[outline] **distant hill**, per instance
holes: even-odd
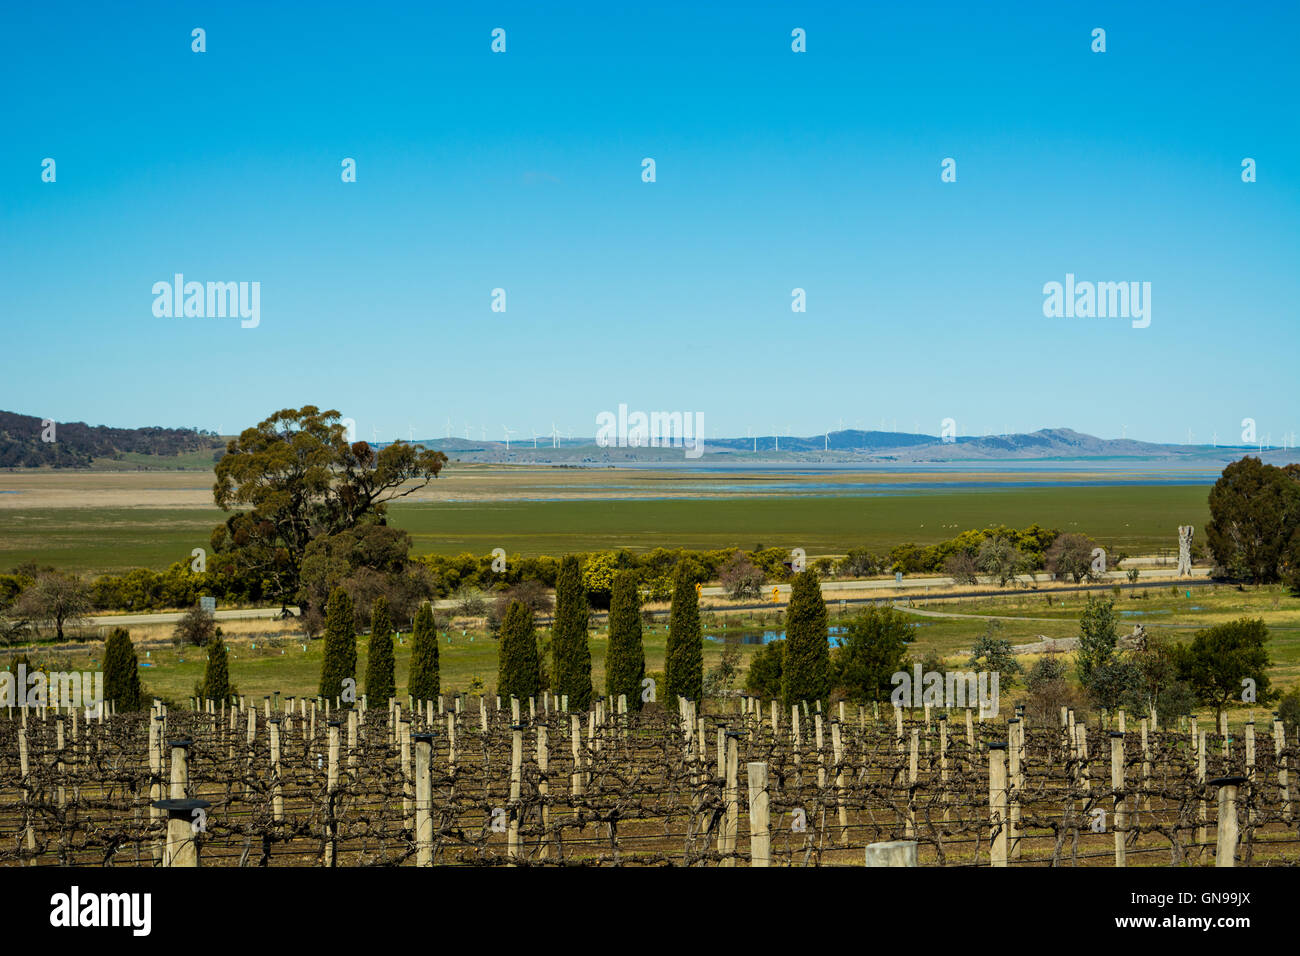
[[[700,462],[788,462],[925,464],[1033,461],[1154,460],[1189,463],[1228,461],[1254,449],[1247,447],[1152,443],[1126,439],[1103,439],[1061,427],[1028,433],[993,436],[962,436],[947,442],[937,436],[902,432],[842,430],[809,436],[773,435],[739,438],[705,438],[705,454]],[[511,441],[508,449],[504,442],[451,439],[415,439],[416,444],[443,451],[456,461],[492,463],[524,463],[613,466],[643,463],[684,461],[682,448],[600,447],[594,437],[544,438]]]
[[[0,411],[0,468],[34,467],[87,468],[97,459],[130,460],[139,465],[139,456],[148,456],[147,461],[158,459],[159,465],[165,466],[178,456],[196,453],[216,453],[224,447],[224,442],[214,434],[191,429],[151,427],[129,429],[87,425],[83,422],[55,422],[53,442],[42,440],[46,429],[41,418],[9,412]]]

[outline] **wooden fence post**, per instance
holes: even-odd
[[[748,803],[750,830],[751,866],[758,867],[769,867],[771,862],[770,839],[770,795],[768,791],[768,765],[764,762],[752,762],[747,764]]]
[[[988,744],[991,839],[990,859],[993,867],[1007,867],[1009,834],[1007,804],[1007,793],[1006,742],[996,742]]]
[[[1237,800],[1239,787],[1248,782],[1245,776],[1230,776],[1215,779],[1208,782],[1208,786],[1218,788],[1218,815],[1216,841],[1216,867],[1234,867],[1238,838]]]
[[[1124,788],[1124,732],[1112,731],[1110,735],[1111,743],[1111,784],[1114,795],[1114,817],[1113,822],[1115,867],[1126,867],[1125,839],[1127,830],[1127,821],[1125,815]]]
[[[419,733],[414,735],[415,747],[416,835],[417,858],[416,865],[422,867],[431,867],[433,863],[432,773],[432,753],[433,733]]]

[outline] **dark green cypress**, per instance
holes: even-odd
[[[592,697],[591,658],[588,636],[588,608],[577,557],[570,555],[562,559],[556,582],[555,610],[552,637],[552,652],[555,680],[555,694],[567,695],[570,712],[581,712],[589,709]]]
[[[619,694],[625,694],[630,712],[642,708],[641,683],[645,674],[645,663],[638,587],[634,572],[622,570],[614,578],[608,622],[609,626],[608,646],[605,665],[607,695],[616,706]]]
[[[115,703],[117,710],[123,712],[140,710],[142,706],[142,693],[138,670],[138,658],[128,632],[121,628],[115,628],[106,639],[102,669],[104,674],[104,699]]]
[[[782,674],[782,691],[787,706],[806,700],[810,706],[817,700],[826,701],[830,683],[830,664],[827,611],[817,575],[810,570],[795,575],[789,604],[787,608],[785,650]]]
[[[343,681],[349,678],[356,680],[356,641],[354,611],[352,600],[344,589],[338,587],[332,592],[326,606],[325,645],[319,689],[319,695],[331,701],[343,694]]]
[[[217,634],[210,639],[207,648],[207,660],[203,681],[201,698],[221,702],[227,700],[230,695],[230,686],[227,651],[221,636]]]
[[[412,653],[408,681],[408,693],[418,701],[436,700],[440,693],[439,650],[437,640],[436,626],[431,605],[425,602],[418,610],[414,624]]]
[[[703,647],[696,587],[688,572],[687,563],[683,561],[677,565],[670,613],[665,665],[665,695],[661,698],[674,707],[678,696],[699,702],[702,695],[703,673]]]
[[[497,693],[506,701],[512,696],[523,701],[538,694],[540,687],[540,670],[532,611],[519,600],[511,601],[504,617],[499,644],[498,679]]]
[[[365,688],[368,700],[385,703],[396,694],[393,637],[388,600],[382,595],[375,599],[372,610]]]

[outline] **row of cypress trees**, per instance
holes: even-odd
[[[826,700],[830,683],[828,617],[818,578],[812,571],[796,574],[786,615],[786,638],[781,677],[782,695],[787,702]],[[573,710],[588,710],[593,694],[586,597],[576,557],[565,557],[558,576],[552,650],[555,669],[555,694],[566,695]],[[639,593],[634,572],[621,570],[614,578],[610,610],[605,690],[611,700],[625,694],[630,710],[641,710],[645,663]],[[665,661],[665,699],[701,699],[703,683],[703,646],[697,591],[684,561],[676,570]],[[506,611],[499,647],[498,694],[523,698],[538,696],[542,690],[541,667],[532,610],[515,600]],[[353,602],[341,587],[332,592],[326,608],[325,650],[319,694],[331,698],[341,696],[346,678],[355,678],[357,659]],[[126,630],[117,627],[106,640],[104,653],[105,697],[123,711],[141,709],[143,697],[134,647]],[[382,595],[374,602],[365,685],[367,695],[384,702],[396,693],[393,633],[388,602]],[[415,618],[408,690],[417,700],[434,700],[440,692],[439,652],[432,608],[425,604]],[[201,697],[224,700],[231,692],[226,648],[218,635],[210,641]]]
[[[786,614],[786,640],[781,679],[782,695],[788,703],[827,699],[830,673],[827,610],[815,572],[796,573]],[[557,579],[552,645],[555,695],[567,696],[571,710],[589,710],[593,694],[587,600],[576,556],[564,558]],[[641,709],[645,662],[637,581],[631,571],[616,574],[611,598],[605,693],[612,699],[625,694],[630,709]],[[663,690],[668,702],[680,697],[698,701],[703,694],[703,641],[696,585],[685,562],[677,567],[670,613]],[[533,613],[523,602],[512,601],[503,620],[498,651],[498,694],[522,699],[539,696],[544,686]],[[356,641],[352,603],[345,591],[336,588],[326,607],[325,655],[320,686],[321,696],[340,697],[345,679],[356,676]],[[396,694],[393,637],[387,601],[381,597],[374,604],[365,692],[380,701]],[[438,649],[431,607],[424,605],[416,615],[409,692],[419,700],[434,699],[440,691]]]
[[[326,605],[325,643],[319,694],[329,699],[343,696],[344,682],[356,677],[357,659],[354,605],[346,590],[335,588]],[[385,702],[396,694],[394,634],[388,600],[381,595],[373,603],[364,693],[375,701]],[[412,655],[408,680],[408,692],[418,700],[433,700],[440,694],[439,652],[432,608],[426,604],[418,611],[414,622]]]

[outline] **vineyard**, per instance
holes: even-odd
[[[0,714],[0,865],[158,866],[635,865],[734,866],[862,866],[868,844],[915,840],[921,866],[1297,865],[1300,841],[1288,772],[1300,755],[1278,722],[1234,737],[1189,725],[1165,729],[1120,713],[1087,727],[1068,712],[1050,726],[1030,726],[1020,718],[982,721],[974,711],[928,712],[839,705],[831,714],[747,698],[727,702],[726,712],[704,714],[687,701],[634,714],[600,700],[587,714],[565,714],[562,701],[548,697],[534,703],[476,698],[340,710],[302,699],[183,711],[119,714],[27,709]]]

